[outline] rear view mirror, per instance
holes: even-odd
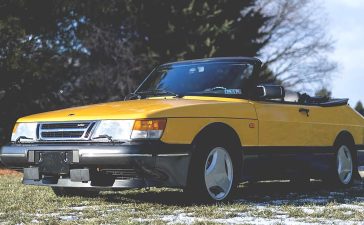
[[[285,92],[283,87],[279,85],[263,84],[257,86],[257,97],[260,99],[268,100],[279,99],[283,99],[285,95]]]

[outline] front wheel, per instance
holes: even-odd
[[[234,172],[233,163],[231,159],[230,155],[227,150],[221,147],[217,147],[212,149],[207,157],[205,161],[204,178],[205,185],[209,195],[213,200],[219,201],[223,200],[228,197],[231,191],[233,183],[234,176]]]
[[[218,202],[227,200],[235,189],[237,185],[238,178],[239,158],[238,154],[233,155],[232,147],[228,145],[218,144],[210,144],[197,150],[196,154],[193,156],[188,186],[185,191],[189,196],[195,200],[199,200],[211,202],[212,201]]]

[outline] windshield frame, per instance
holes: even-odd
[[[159,69],[167,66],[171,66],[176,65],[176,66],[189,65],[196,65],[206,63],[221,63],[244,64],[248,64],[253,66],[252,74],[249,80],[249,87],[247,91],[242,94],[229,94],[208,92],[204,93],[195,93],[191,92],[180,96],[173,96],[175,97],[193,96],[212,97],[234,98],[241,99],[252,99],[253,88],[257,85],[258,75],[261,68],[261,62],[258,58],[240,57],[230,57],[232,58],[225,57],[220,58],[216,58],[195,60],[183,61],[176,62],[163,64],[156,67],[152,70],[140,84],[132,94],[137,95],[141,88],[154,72]],[[153,97],[157,97],[155,96],[143,96],[144,98]],[[158,97],[163,96],[171,96],[173,95],[158,95]]]

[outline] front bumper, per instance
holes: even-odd
[[[0,158],[2,163],[7,167],[20,170],[24,169],[23,184],[65,187],[84,187],[107,188],[128,188],[158,186],[169,187],[183,187],[186,185],[190,159],[190,145],[177,145],[167,144],[159,142],[143,142],[116,144],[90,143],[68,144],[34,144],[12,145],[4,146],[0,152]],[[54,152],[52,151],[70,153],[69,173],[56,176],[45,175],[39,172],[39,163],[36,159],[40,152]]]

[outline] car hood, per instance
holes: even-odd
[[[37,114],[25,117],[19,119],[18,122],[38,122],[73,121],[97,120],[108,119],[127,119],[150,118],[186,117],[210,117],[233,118],[245,118],[256,119],[256,114],[253,104],[246,100],[240,99],[205,97],[194,97],[177,98],[156,98],[115,102],[97,104],[65,109]]]

